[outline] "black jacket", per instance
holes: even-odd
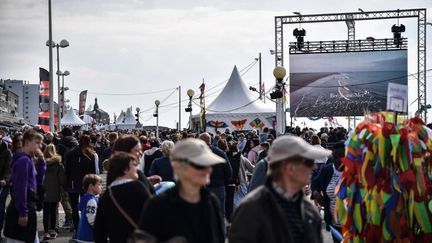
[[[154,160],[163,156],[162,152],[158,149],[154,147],[153,148],[144,152],[144,174],[147,176],[149,176],[149,172],[152,164]]]
[[[107,190],[100,198],[94,226],[94,241],[97,243],[103,243],[108,242],[107,238],[109,238],[111,243],[122,243],[127,242],[128,237],[130,237],[134,229],[132,225],[127,221],[114,204]],[[149,192],[140,181],[133,181],[127,183],[111,187],[113,193],[116,200],[127,214],[138,224],[139,219],[143,206],[151,196]]]
[[[78,146],[72,150],[67,153],[65,157],[65,170],[67,190],[70,192],[78,192],[83,193],[84,191],[82,187],[82,181],[84,176],[88,174],[95,174],[96,172],[95,158],[93,155],[90,159],[82,153],[80,147]]]
[[[212,167],[213,170],[210,177],[210,183],[207,187],[218,187],[227,186],[230,182],[232,175],[232,168],[228,159],[225,153],[220,149],[219,148],[212,145],[209,145],[209,146],[213,153],[214,153],[220,157],[225,159],[226,162],[221,164],[217,164],[213,166]]]
[[[261,242],[271,243],[292,242],[289,228],[287,220],[284,216],[283,210],[279,205],[274,191],[272,187],[272,180],[268,178],[265,185],[261,186],[247,195],[235,211],[232,218],[231,228],[229,234],[229,243],[263,243]],[[321,218],[316,208],[305,198],[303,198],[300,205],[305,233],[305,238],[304,242],[311,243],[323,242],[321,231]]]
[[[143,210],[140,222],[140,228],[148,233],[153,235],[161,242],[166,241],[175,236],[182,236],[186,238],[189,243],[193,243],[194,233],[192,227],[188,222],[189,217],[187,211],[188,203],[183,200],[179,195],[178,187],[177,186],[152,199],[148,202]],[[225,239],[224,234],[223,218],[220,214],[220,207],[218,199],[206,189],[204,187],[201,191],[201,199],[199,203],[203,204],[204,214],[208,220],[207,222],[201,222],[208,231],[209,240],[208,238],[204,243],[224,243]]]
[[[325,221],[327,225],[327,229],[329,229],[329,225],[331,225],[332,221],[332,214],[330,208],[330,199],[327,195],[326,191],[329,184],[332,178],[334,172],[333,169],[333,163],[331,163],[326,165],[321,169],[319,174],[312,180],[311,187],[312,192],[316,191],[323,195],[324,207],[324,221]]]
[[[8,148],[6,143],[0,140],[0,180],[5,180],[6,182],[6,184],[8,184],[10,179],[11,173],[10,165],[12,156],[10,151]]]
[[[58,143],[56,147],[57,153],[62,157],[62,161],[65,161],[65,156],[68,152],[74,148],[79,144],[75,137],[71,136],[65,136],[67,137],[63,137]]]

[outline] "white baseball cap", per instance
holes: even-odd
[[[176,143],[171,153],[171,160],[185,160],[192,163],[196,165],[207,167],[217,164],[226,162],[224,158],[219,157],[218,155],[214,154],[206,143],[200,139],[188,138],[189,139],[182,140]]]
[[[286,135],[285,136],[281,136],[276,139],[271,146],[268,153],[268,163],[271,164],[290,158],[297,156],[312,160],[319,159],[324,157],[328,157],[332,154],[330,150],[325,149],[311,145],[301,138],[296,136]]]

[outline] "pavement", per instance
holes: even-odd
[[[49,242],[56,243],[64,243],[75,242],[71,240],[73,233],[67,232],[61,232],[56,239],[47,241]],[[323,236],[323,242],[326,243],[333,243],[332,238],[330,233],[325,230],[325,224],[323,220],[323,228],[322,232]],[[38,211],[38,222],[39,236],[40,240],[42,240],[43,234],[42,213]],[[59,211],[61,226],[64,220],[64,214],[61,210],[61,212],[60,213]],[[228,240],[226,240],[226,243],[228,243]]]

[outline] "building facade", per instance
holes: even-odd
[[[23,118],[30,121],[30,123],[34,125],[38,124],[39,110],[39,85],[37,84],[24,84],[23,89],[24,87],[23,102]]]
[[[1,84],[5,90],[10,91],[14,93],[17,97],[17,110],[15,116],[24,118],[24,119],[29,121],[33,125],[38,124],[39,108],[39,94],[40,84],[29,84],[28,82],[21,80],[2,80]],[[15,98],[11,96],[11,100]]]
[[[15,117],[18,115],[18,110],[19,104],[18,97],[14,92],[0,88],[0,113],[5,113]]]
[[[97,124],[101,124],[108,125],[110,122],[110,118],[108,113],[101,109],[99,107],[98,102],[96,97],[95,99],[95,103],[93,107],[93,110],[84,112],[95,120]]]

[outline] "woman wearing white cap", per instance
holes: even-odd
[[[211,166],[220,163],[224,163],[225,160],[214,154],[204,142],[200,140],[191,138],[178,142],[175,146],[171,154],[171,159],[174,172],[178,184],[173,188],[158,196],[150,200],[143,210],[141,221],[140,228],[156,237],[160,241],[166,241],[174,237],[182,237],[190,243],[224,243],[224,235],[223,218],[220,212],[219,200],[204,187],[210,182],[210,175],[212,171]]]

